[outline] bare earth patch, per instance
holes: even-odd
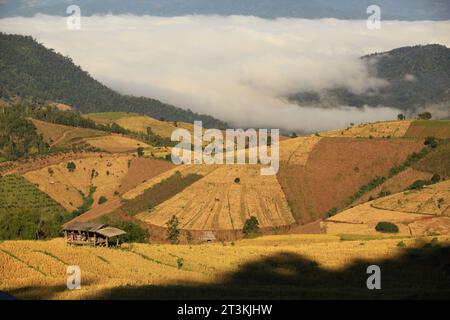
[[[314,221],[325,217],[327,212],[334,207],[338,208],[344,205],[346,201],[364,185],[370,182],[377,176],[386,175],[392,167],[399,165],[413,152],[417,152],[423,147],[422,142],[408,139],[369,139],[337,138],[322,138],[314,147],[310,153],[305,165],[281,161],[280,169],[277,176],[296,220],[302,224]]]

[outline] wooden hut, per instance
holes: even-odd
[[[100,246],[104,246],[108,247],[110,244],[109,239],[115,237],[116,237],[116,241],[115,245],[119,245],[119,236],[127,233],[120,229],[104,224],[89,222],[79,222],[75,221],[65,225],[63,230],[64,232],[65,239],[68,244],[85,245]]]

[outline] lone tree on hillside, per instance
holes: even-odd
[[[98,200],[98,204],[102,204],[106,202],[107,202],[107,198],[104,196],[100,196]]]
[[[436,138],[435,138],[431,136],[430,136],[426,138],[424,142],[424,145],[426,145],[432,148],[436,148],[438,146],[438,142],[437,142]]]
[[[167,227],[167,240],[168,240],[173,244],[178,243],[179,234],[180,234],[179,226],[179,222],[176,216],[174,214],[171,219],[166,223]]]
[[[250,218],[245,221],[242,232],[243,232],[244,236],[246,237],[257,234],[259,231],[259,223],[258,219],[254,216],[251,216]]]
[[[432,114],[429,112],[425,112],[418,114],[418,118],[422,120],[430,120],[432,118]]]
[[[405,115],[403,114],[398,114],[397,119],[400,120],[405,120]]]
[[[73,172],[76,168],[76,167],[75,163],[71,161],[72,162],[68,162],[67,167],[67,168],[69,172]]]
[[[144,148],[142,147],[138,147],[137,149],[137,153],[138,157],[142,157],[144,154]]]
[[[398,226],[390,222],[389,222],[382,221],[377,223],[376,228],[375,226],[376,231],[384,233],[398,233],[399,231],[399,230]]]

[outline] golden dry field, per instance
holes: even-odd
[[[405,212],[409,212],[417,214],[424,214],[442,216],[450,216],[450,180],[449,180],[432,185],[425,186],[420,190],[411,190],[396,194],[392,196],[385,197],[375,201],[373,206],[380,209],[389,210],[395,210]]]
[[[218,168],[173,197],[152,210],[138,214],[137,218],[149,223],[161,226],[165,225],[172,215],[176,215],[180,221],[181,228],[193,230],[231,230],[242,229],[244,222],[251,216],[257,217],[261,227],[267,227],[288,225],[295,223],[283,192],[275,176],[261,176],[260,171],[260,165],[223,165]],[[238,183],[234,180],[238,178]]]
[[[45,142],[47,142],[50,146],[65,147],[69,146],[70,144],[78,142],[85,138],[90,138],[106,136],[107,133],[98,130],[85,128],[75,127],[68,126],[50,123],[34,119],[30,119],[36,127],[38,133],[42,135]]]
[[[108,135],[106,136],[90,138],[85,139],[85,143],[86,142],[96,148],[109,152],[114,153],[135,152],[138,147],[146,148],[150,148],[150,146],[144,142],[140,141],[130,138],[118,135]]]
[[[138,196],[143,194],[145,190],[149,189],[166,179],[174,175],[175,173],[180,172],[182,176],[186,176],[190,174],[195,174],[205,176],[216,169],[217,169],[218,165],[195,165],[188,164],[184,165],[180,165],[167,171],[162,173],[151,179],[140,184],[124,193],[122,196],[123,199],[130,200],[135,198]]]
[[[345,129],[339,129],[320,133],[321,136],[330,137],[344,137],[363,138],[367,138],[371,136],[375,138],[386,137],[397,138],[405,136],[406,133],[411,125],[411,121],[405,120],[401,121],[389,121],[372,123],[368,123],[356,125],[349,127]]]
[[[155,119],[149,116],[141,115],[135,113],[115,112],[106,112],[104,113],[94,113],[85,115],[85,117],[90,119],[99,124],[110,124],[115,122],[120,126],[131,131],[147,133],[147,128],[150,127],[153,133],[163,137],[170,138],[173,131],[178,128],[183,128],[188,130],[193,134],[193,124],[179,121],[175,123],[174,121],[163,121]]]
[[[381,234],[374,229],[378,222],[384,221],[395,223],[399,228],[399,235],[411,235],[416,236],[429,235],[450,234],[450,181],[446,181],[430,186],[426,186],[421,190],[416,190],[406,191],[365,203],[344,211],[326,220],[325,224],[326,232],[330,234],[349,234],[370,235]]]
[[[42,135],[45,142],[51,145],[53,144],[63,137],[64,134],[69,131],[75,129],[72,127],[57,124],[53,124],[38,120],[34,119],[30,119],[33,123],[36,128],[38,133]]]
[[[188,130],[193,134],[193,126],[194,125],[182,122],[178,122],[176,127],[174,122],[156,120],[156,119],[146,116],[134,116],[132,117],[127,117],[121,118],[115,121],[117,124],[126,129],[137,132],[142,132],[147,133],[147,128],[150,127],[153,133],[158,135],[164,137],[170,138],[173,131],[179,128],[183,128]]]
[[[376,199],[380,193],[388,193],[392,194],[400,192],[407,189],[411,185],[418,180],[430,180],[433,174],[426,172],[419,171],[410,167],[403,171],[398,174],[387,180],[379,186],[368,192],[351,204],[354,205],[352,206],[366,202],[372,197],[372,199]]]
[[[371,296],[363,281],[354,279],[356,271],[361,271],[361,279],[365,279],[365,268],[372,263],[386,264],[389,268],[389,259],[395,259],[431,240],[430,238],[375,239],[371,240],[358,239],[347,241],[333,235],[284,235],[263,237],[222,244],[188,245],[127,244],[120,248],[73,247],[66,245],[62,239],[46,241],[7,241],[0,243],[0,290],[25,299],[70,299],[139,298],[152,297],[156,298],[181,297],[190,294],[212,298],[226,297],[228,289],[238,297],[291,297],[305,295],[311,297],[329,296],[344,297],[353,292]],[[81,290],[68,290],[66,286],[68,265],[78,265],[81,271]],[[386,280],[383,294],[396,294],[397,287],[390,288]],[[449,245],[449,236],[436,238],[439,243]],[[403,241],[405,248],[398,247],[399,241]],[[341,277],[346,281],[345,285],[338,282]],[[245,281],[240,280],[243,275],[247,277]],[[261,268],[252,270],[261,263]],[[234,291],[235,286],[242,292]],[[341,285],[339,293],[335,290]],[[408,272],[408,266],[402,270]],[[260,279],[266,273],[266,279]],[[316,286],[311,289],[312,282]]]
[[[305,165],[307,161],[309,155],[315,145],[319,142],[321,138],[314,135],[310,136],[293,138],[284,140],[280,142],[280,162],[285,162],[286,164],[290,164]]]
[[[27,172],[24,176],[26,179],[38,186],[39,189],[47,194],[71,212],[83,204],[83,195],[87,197],[91,186],[97,187],[93,195],[94,202],[93,206],[95,207],[100,196],[104,196],[109,199],[114,196],[114,194],[120,187],[121,180],[125,177],[128,171],[128,164],[134,157],[127,155],[115,155],[113,156],[106,156],[72,160],[76,167],[75,171],[71,172],[66,168],[69,161],[63,161],[58,164],[52,165],[38,170]]]

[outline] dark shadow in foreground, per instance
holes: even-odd
[[[143,286],[125,286],[104,290],[97,297],[101,299],[437,299],[450,299],[450,247],[428,247],[422,248],[405,248],[401,254],[391,258],[382,260],[359,260],[355,261],[344,269],[332,270],[321,268],[316,262],[290,252],[282,252],[247,263],[240,267],[237,271],[224,275],[221,281],[212,284],[194,283],[160,286],[153,285]],[[369,290],[366,283],[369,275],[366,268],[371,265],[378,265],[381,270],[381,290]]]

